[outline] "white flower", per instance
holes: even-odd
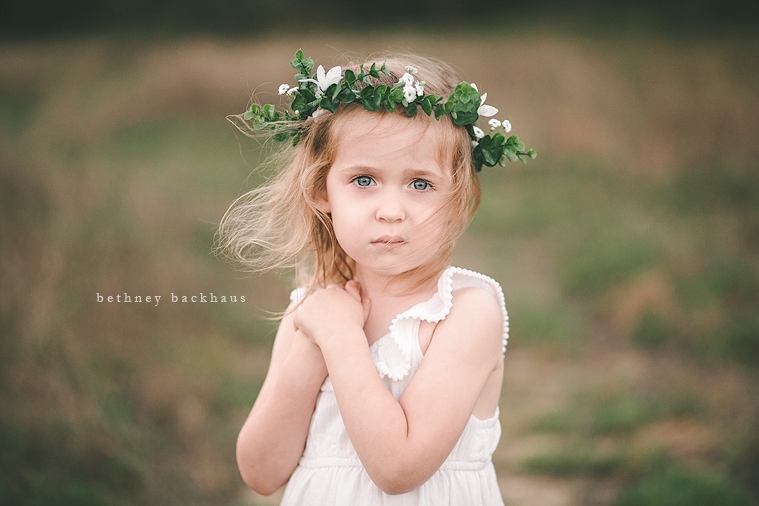
[[[407,85],[403,87],[404,98],[408,103],[412,102],[416,99],[417,93],[417,92],[416,88],[412,85]]]
[[[474,83],[470,83],[470,86],[476,90],[477,91],[479,91],[477,85]]]
[[[419,70],[414,67],[409,65],[405,67],[408,73],[412,74],[416,74],[418,71]]]
[[[282,95],[288,92],[289,90],[289,85],[286,83],[279,85],[278,91],[279,95]]]
[[[493,129],[497,128],[501,126],[501,122],[499,120],[495,119],[490,119],[488,122],[488,123]]]
[[[403,83],[408,86],[413,86],[414,82],[414,78],[412,74],[408,73],[404,73],[398,82]]]
[[[487,92],[481,96],[481,104],[478,110],[478,115],[486,117],[491,117],[498,113],[498,109],[489,105],[485,105],[485,101],[487,97]]]
[[[312,117],[316,123],[317,119],[317,118],[326,112],[324,109],[318,108],[312,115]]]
[[[298,91],[298,88],[296,87],[291,87],[287,92],[288,95],[291,96],[297,91]]]
[[[473,131],[478,140],[479,139],[483,138],[485,135],[485,134],[481,129],[476,126],[473,126]]]
[[[503,122],[502,123],[504,128],[507,133],[511,131],[513,129],[509,120],[503,120]]]
[[[325,70],[321,64],[317,69],[316,80],[312,79],[303,79],[299,82],[313,82],[317,84],[319,90],[315,93],[318,99],[322,96],[324,91],[325,91],[333,84],[339,83],[342,78],[342,70],[340,66],[332,67],[325,75]]]
[[[471,146],[474,148],[478,146],[479,144],[479,142],[474,140],[471,141]]]
[[[414,85],[416,92],[417,96],[421,96],[420,97],[424,95],[424,82],[418,82]]]

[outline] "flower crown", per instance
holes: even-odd
[[[299,142],[301,131],[297,123],[311,117],[315,120],[326,111],[334,112],[341,103],[359,103],[368,111],[378,111],[381,106],[391,113],[398,107],[403,107],[408,118],[415,116],[419,108],[429,116],[434,113],[436,121],[445,114],[450,114],[455,125],[465,127],[472,140],[472,156],[476,171],[480,171],[483,165],[492,167],[498,164],[505,167],[505,160],[526,162],[526,158],[536,158],[535,150],[524,151],[526,146],[514,135],[507,137],[503,134],[512,131],[509,120],[489,119],[490,130],[487,134],[475,125],[480,116],[491,117],[498,113],[497,109],[484,103],[488,93],[481,95],[474,83],[460,82],[445,102],[444,97],[424,93],[425,81],[418,81],[414,76],[418,70],[408,65],[405,73],[394,85],[373,85],[370,78],[380,78],[380,73],[391,75],[384,63],[378,70],[375,62],[367,72],[362,65],[344,71],[338,66],[327,71],[320,65],[313,75],[314,59],[305,58],[302,51],[298,50],[290,65],[299,72],[295,77],[299,84],[295,88],[283,83],[279,88],[279,94],[291,97],[291,109],[281,115],[272,104],[260,105],[254,103],[243,115],[243,120],[252,121],[254,130],[269,129],[273,139],[280,142],[291,141],[294,146]]]

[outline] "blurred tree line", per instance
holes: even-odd
[[[360,27],[405,26],[427,25],[437,28],[494,28],[543,21],[576,24],[583,28],[606,29],[630,28],[674,32],[712,32],[725,33],[750,31],[759,24],[759,3],[751,0],[620,0],[613,2],[602,0],[537,0],[527,3],[498,0],[474,4],[457,0],[417,0],[410,2],[384,4],[346,0],[221,0],[213,2],[201,0],[167,0],[159,2],[152,0],[71,0],[67,2],[56,0],[27,0],[0,3],[0,34],[3,38],[34,37],[67,34],[143,31],[166,35],[203,32],[237,35],[261,35],[284,29],[299,30]]]

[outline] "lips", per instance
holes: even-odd
[[[405,240],[399,236],[390,236],[386,235],[372,241],[371,243],[372,245],[386,250],[395,249],[405,244]]]

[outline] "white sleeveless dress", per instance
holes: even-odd
[[[411,492],[397,495],[387,495],[374,484],[362,465],[349,438],[339,411],[331,380],[327,377],[318,396],[307,439],[304,453],[286,487],[281,504],[287,506],[447,506],[487,506],[503,504],[491,458],[501,435],[498,409],[493,417],[483,420],[471,416],[459,440],[442,466],[429,480]],[[417,338],[421,320],[437,322],[445,318],[452,305],[452,291],[466,287],[480,287],[490,292],[500,303],[503,316],[503,347],[504,353],[508,334],[508,317],[499,283],[484,275],[456,267],[448,267],[439,279],[437,293],[428,301],[417,304],[394,319],[388,333],[370,346],[371,355],[377,371],[390,392],[398,400],[424,358]],[[305,295],[304,290],[295,290],[291,296],[294,301]]]

